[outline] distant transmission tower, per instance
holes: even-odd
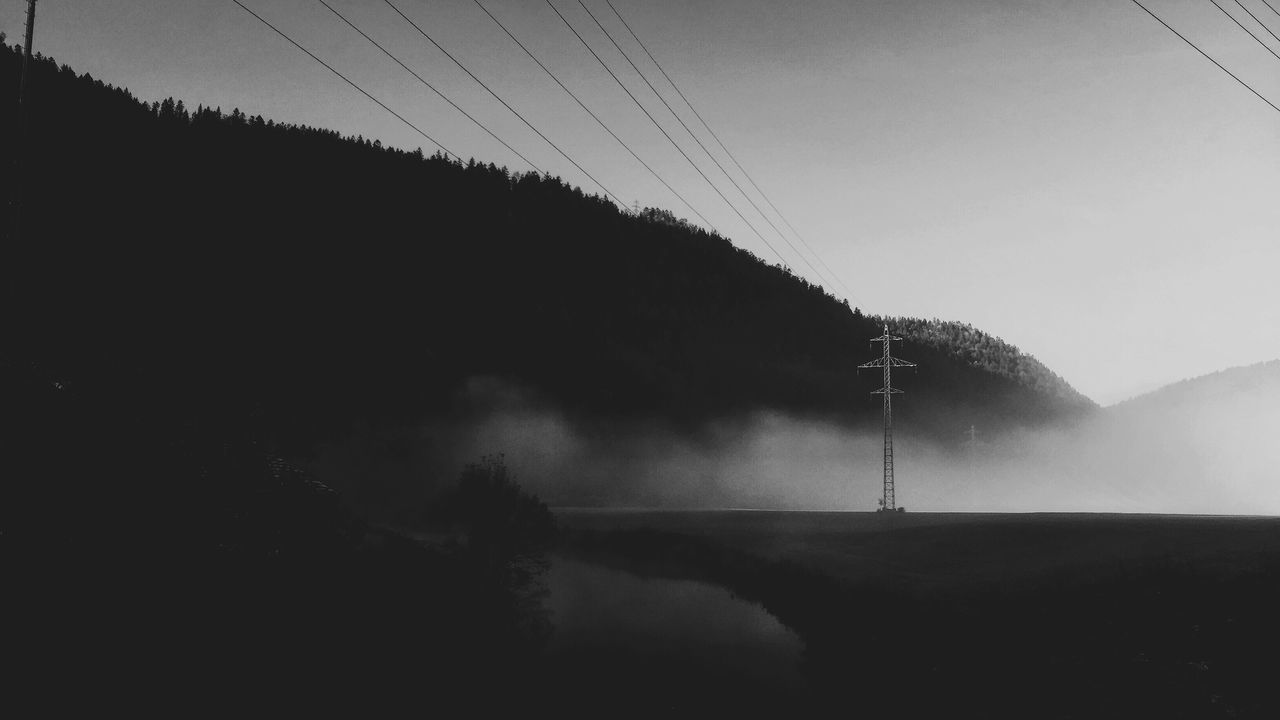
[[[883,395],[884,448],[883,453],[883,496],[880,507],[884,511],[896,511],[892,427],[892,412],[891,395],[904,392],[891,386],[891,368],[896,367],[917,367],[914,363],[891,356],[891,342],[895,340],[902,341],[901,337],[891,336],[886,323],[883,335],[870,341],[883,343],[883,353],[882,357],[858,366],[858,370],[870,368],[883,368],[883,387],[870,393]]]
[[[28,0],[23,54],[19,82],[18,105],[18,148],[13,157],[15,183],[13,193],[9,200],[13,210],[11,233],[12,239],[16,240],[22,235],[22,214],[24,199],[24,186],[26,182],[22,175],[28,168],[23,161],[27,151],[26,129],[27,103],[26,99],[29,67],[31,63],[35,21],[36,0]]]
[[[27,11],[23,60],[21,67],[21,72],[19,88],[19,106],[21,107],[24,98],[29,64],[31,60],[34,31],[36,0],[29,0]]]

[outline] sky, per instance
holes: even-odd
[[[614,5],[736,158],[803,239],[781,239],[686,133],[574,0],[552,1],[755,229],[750,228],[639,110],[542,0],[480,0],[595,113],[720,232],[771,263],[781,257],[798,273],[818,282],[831,271],[843,283],[821,283],[867,312],[965,321],[1023,348],[1099,403],[1112,403],[1181,379],[1280,357],[1280,115],[1128,0],[829,0],[614,0]],[[227,0],[40,0],[35,49],[147,100],[175,98],[380,139],[386,144],[434,151],[429,142]],[[657,207],[702,222],[568,97],[470,0],[393,0],[397,6],[623,202]],[[468,121],[315,0],[241,0],[458,155],[527,170],[526,163]],[[541,168],[593,192],[599,188],[400,18],[384,0],[327,0],[335,8]],[[1280,106],[1280,62],[1205,0],[1143,0],[1146,5],[1272,102]],[[630,37],[604,0],[583,0],[773,224],[787,231]],[[12,43],[22,35],[25,1],[4,0],[0,24]],[[1260,0],[1240,1],[1279,35],[1280,18]],[[1234,3],[1222,5],[1280,53],[1280,45]]]

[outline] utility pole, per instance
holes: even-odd
[[[883,336],[872,338],[871,342],[883,342],[883,355],[878,359],[859,365],[857,369],[883,368],[883,387],[870,393],[883,395],[884,448],[883,453],[883,494],[880,511],[888,512],[896,510],[892,428],[892,412],[891,395],[904,392],[891,386],[891,368],[896,367],[916,367],[915,363],[893,357],[891,353],[891,341],[903,339],[890,334],[886,323]]]
[[[23,177],[24,165],[23,161],[27,151],[25,98],[29,66],[31,61],[34,31],[36,0],[28,0],[28,4],[23,59],[21,69],[17,112],[18,132],[18,146],[13,160],[15,167],[14,180],[15,186],[11,201],[13,205],[13,225],[12,229],[13,239],[17,240],[21,233],[21,219],[23,200],[23,189],[26,182]]]
[[[23,59],[20,73],[19,94],[17,100],[17,146],[12,158],[14,187],[8,201],[11,207],[11,226],[7,229],[9,247],[16,247],[22,233],[22,213],[24,201],[24,189],[27,182],[23,175],[26,168],[25,157],[29,151],[27,146],[26,91],[29,67],[31,61],[34,31],[36,0],[28,0],[28,4]],[[7,274],[1,282],[4,288],[0,290],[6,297],[6,304],[11,306],[15,289],[15,280],[11,274]],[[11,264],[15,264],[12,257],[4,258]]]
[[[23,61],[21,69],[19,96],[19,108],[21,108],[24,98],[29,64],[31,59],[34,30],[36,0],[28,0],[27,18],[25,32],[25,40]]]

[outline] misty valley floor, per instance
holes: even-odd
[[[819,712],[856,698],[864,709],[910,717],[1275,717],[1280,703],[1272,684],[1280,667],[1273,651],[1280,632],[1273,610],[1280,601],[1280,520],[1269,518],[1060,514],[903,514],[758,512],[640,512],[561,509],[563,554],[616,568],[654,582],[694,580],[727,588],[742,600],[758,603],[801,641],[798,681],[765,682],[745,670],[731,671],[741,651],[726,645],[717,668],[713,638],[697,650],[701,661],[689,663],[690,647],[672,648],[667,657],[628,667],[629,675],[611,678],[603,695],[634,697],[658,707],[712,707],[735,694]],[[606,675],[627,634],[655,621],[636,602],[626,613],[633,627],[596,642],[597,676]],[[691,673],[675,684],[660,670],[675,663]],[[783,667],[793,649],[780,642],[775,656]],[[696,626],[697,619],[668,618],[673,625]]]

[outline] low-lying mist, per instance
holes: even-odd
[[[403,516],[455,481],[462,466],[485,455],[502,454],[520,484],[554,506],[692,509],[874,510],[882,489],[882,433],[766,411],[709,422],[692,431],[653,421],[576,422],[532,394],[491,378],[470,381],[449,414],[415,428],[357,428],[346,442],[326,449],[311,467],[369,515]],[[1268,382],[1245,393],[1223,394],[1191,401],[1132,403],[1105,409],[1071,427],[1025,430],[988,437],[977,427],[977,443],[935,443],[902,424],[895,431],[897,504],[919,511],[1068,511],[1245,514],[1280,514],[1280,386],[1280,382]],[[964,438],[969,428],[956,427],[956,438]]]

